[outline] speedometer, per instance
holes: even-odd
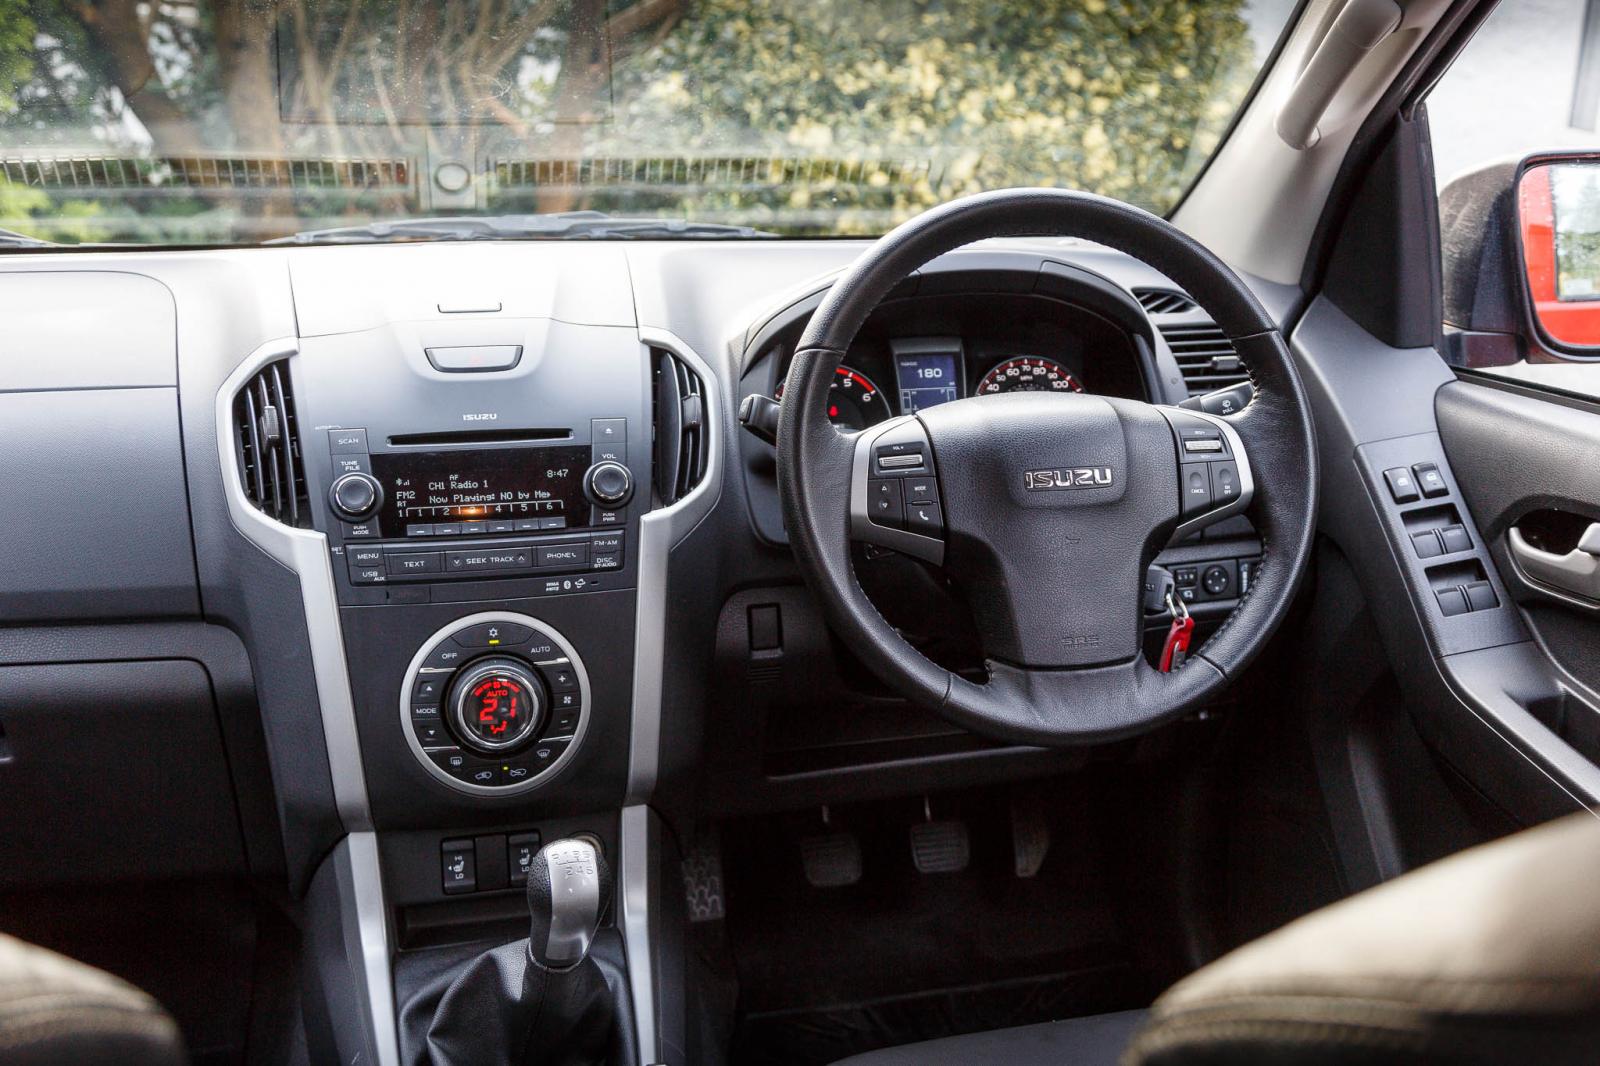
[[[997,364],[979,382],[975,395],[979,396],[1011,392],[1043,391],[1066,392],[1084,392],[1084,386],[1066,368],[1056,361],[1040,357],[1016,357]]]
[[[848,430],[859,430],[890,418],[892,413],[887,400],[871,380],[849,366],[842,365],[837,368],[835,378],[829,389],[827,413],[832,424]],[[783,389],[781,383],[776,392],[776,398],[782,401]]]

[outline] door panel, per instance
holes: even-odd
[[[1440,388],[1435,400],[1441,440],[1478,528],[1492,552],[1504,583],[1535,637],[1541,657],[1547,660],[1555,685],[1524,704],[1535,717],[1589,762],[1600,762],[1600,602],[1584,588],[1586,566],[1600,567],[1600,557],[1591,552],[1600,536],[1600,476],[1600,408],[1460,380]],[[1559,567],[1541,566],[1551,560],[1564,561]]]

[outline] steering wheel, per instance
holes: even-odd
[[[894,690],[975,732],[1014,742],[1061,746],[1129,736],[1191,710],[1218,694],[1255,656],[1283,619],[1308,562],[1314,524],[1317,459],[1311,413],[1299,376],[1277,327],[1239,277],[1205,248],[1155,215],[1108,198],[1065,190],[1019,189],[974,195],[928,211],[883,236],[837,280],[808,323],[788,371],[778,433],[778,475],[785,520],[798,565],[836,631],[875,674]],[[1227,418],[1128,400],[1080,394],[1016,393],[952,401],[846,435],[825,417],[827,391],[856,332],[886,294],[913,271],[941,254],[983,238],[1070,235],[1121,250],[1160,270],[1207,309],[1250,370],[1256,393],[1244,410]],[[1180,668],[1160,673],[1142,655],[1144,581],[1148,564],[1171,538],[1241,512],[1250,516],[1263,542],[1262,562],[1232,616]],[[886,621],[858,585],[851,562],[851,540],[889,547],[942,566],[970,607],[982,641],[988,677],[978,684],[925,658]]]

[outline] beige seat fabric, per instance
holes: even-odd
[[[12,1066],[177,1066],[187,1060],[176,1023],[150,996],[108,974],[8,936],[0,935],[0,1063]]]

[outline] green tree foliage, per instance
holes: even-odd
[[[1239,0],[277,0],[0,0],[0,158],[101,156],[138,162],[137,179],[124,187],[84,186],[25,170],[0,171],[0,223],[63,239],[254,240],[310,226],[427,210],[426,158],[452,137],[478,171],[471,211],[599,209],[736,221],[797,233],[878,232],[930,205],[974,191],[1019,184],[1087,188],[1165,211],[1175,203],[1247,92],[1257,62]],[[261,160],[401,159],[414,169],[408,185],[389,189],[176,180],[175,160],[229,155]]]
[[[1255,67],[1240,0],[875,0],[702,0],[648,53],[635,57],[619,71],[617,96],[628,104],[619,133],[601,139],[608,151],[643,144],[865,161],[865,172],[789,185],[713,193],[700,200],[703,212],[803,216],[808,207],[828,227],[875,231],[952,196],[1020,184],[1084,188],[1163,210],[1174,204],[1247,92]]]

